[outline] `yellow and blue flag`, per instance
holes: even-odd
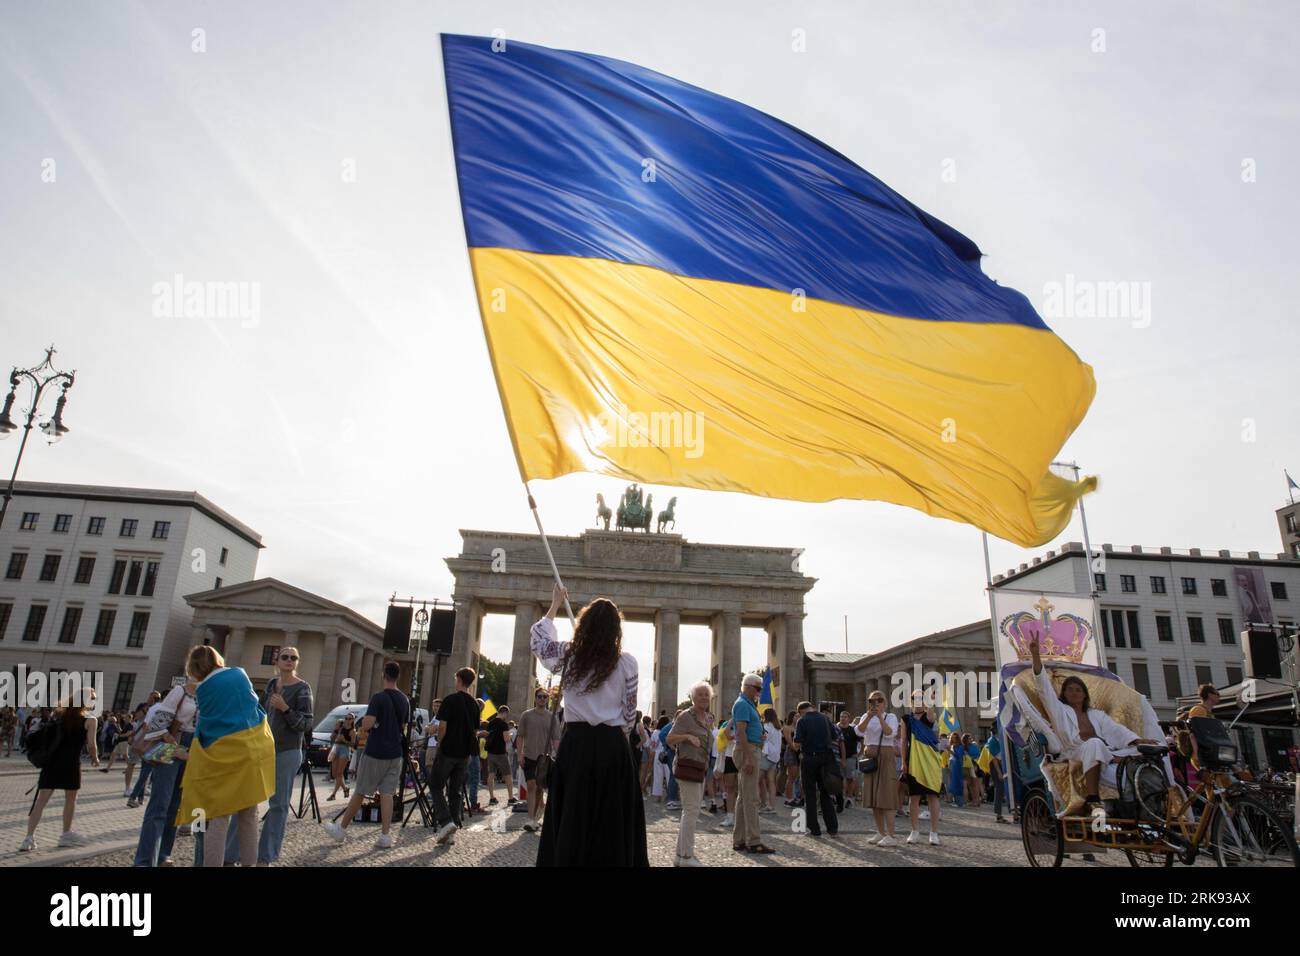
[[[908,773],[922,785],[937,794],[940,790],[942,783],[944,756],[938,751],[938,740],[934,730],[910,713],[904,716],[908,728]]]
[[[772,681],[772,671],[769,666],[763,673],[763,681],[758,708],[760,715],[764,715],[769,706],[779,715],[776,705],[776,693]]]
[[[1066,526],[1073,504],[1095,481],[1070,482],[1050,473],[1047,466],[1082,419],[1095,392],[1092,370],[1046,326],[1025,297],[982,274],[978,246],[822,142],[756,109],[636,65],[602,57],[489,38],[443,35],[443,59],[461,205],[485,334],[516,457],[525,481],[587,471],[638,481],[800,500],[865,499],[888,501],[973,525],[1024,546],[1046,543]]]
[[[480,720],[485,721],[489,720],[497,713],[498,709],[489,696],[484,699],[484,705],[480,713]]]
[[[942,706],[937,721],[937,726],[940,733],[947,735],[960,730],[960,724],[952,708],[952,688],[950,683],[945,682],[942,701]]]

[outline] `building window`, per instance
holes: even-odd
[[[149,561],[145,573],[144,581],[141,590],[141,596],[153,596],[155,589],[159,562],[155,561]]]
[[[1138,649],[1142,648],[1137,610],[1129,610],[1125,612],[1128,631],[1128,637],[1131,648]]]
[[[1109,622],[1109,616],[1105,610],[1100,611],[1100,621],[1102,629],[1104,646],[1110,648],[1112,645]]]
[[[1135,575],[1131,575],[1121,574],[1121,591],[1125,593],[1136,593]]]
[[[91,580],[96,560],[95,556],[91,555],[84,555],[78,558],[78,563],[74,578],[74,583],[81,584],[89,584]]]
[[[120,537],[135,537],[138,524],[137,519],[123,519],[120,528]]]
[[[1165,682],[1167,699],[1173,701],[1182,695],[1179,665],[1176,663],[1170,663],[1166,662],[1163,666],[1163,670]]]
[[[87,534],[91,536],[98,536],[102,535],[106,519],[101,516],[92,516],[89,520],[87,530]]]
[[[166,521],[155,521],[152,535],[153,539],[161,540],[165,540],[169,537],[170,522]]]
[[[127,640],[127,648],[138,648],[143,646],[145,635],[151,615],[146,611],[135,611],[133,615]]]
[[[47,611],[47,606],[33,604],[30,609],[26,625],[21,639],[25,642],[34,642],[38,641]]]
[[[1210,664],[1204,663],[1196,663],[1194,667],[1196,675],[1196,682],[1198,686],[1209,683],[1213,683],[1212,669]]]
[[[136,674],[119,674],[111,710],[116,711],[129,711],[132,705]]]
[[[1162,594],[1166,593],[1166,585],[1164,576],[1150,576],[1151,591],[1155,594]]]
[[[1133,688],[1145,697],[1150,698],[1150,687],[1147,663],[1134,661],[1132,665],[1133,675]]]
[[[11,580],[21,580],[27,559],[27,552],[12,552],[10,558],[6,573],[6,579]]]
[[[13,603],[2,603],[0,606],[0,641],[4,640],[12,613]]]
[[[1218,618],[1218,628],[1222,645],[1236,645],[1236,635],[1232,618]]]
[[[109,645],[115,620],[116,610],[111,608],[101,608],[99,612],[92,643],[99,646],[105,646]]]
[[[121,587],[126,570],[126,562],[123,558],[115,560],[108,588],[108,593],[112,594],[116,594],[120,593]]]
[[[1181,577],[1182,594],[1187,595],[1197,595],[1197,587],[1195,578],[1191,577]]]
[[[1227,596],[1226,583],[1225,579],[1211,579],[1212,596]]]
[[[1174,639],[1173,636],[1171,618],[1167,615],[1156,615],[1156,622],[1158,641],[1172,643]]]
[[[39,576],[39,580],[43,582],[51,582],[56,580],[58,571],[61,561],[61,554],[45,554]]]
[[[214,589],[221,589],[223,585],[223,578],[217,577],[215,581]]]
[[[79,607],[68,607],[65,611],[65,615],[58,640],[62,644],[70,644],[75,643],[76,635],[79,628],[83,608]]]
[[[141,576],[143,571],[144,563],[141,559],[132,559],[129,563],[129,572],[127,578],[125,593],[129,595],[134,595],[137,593]]]
[[[1295,513],[1288,513],[1285,517],[1285,522],[1286,530],[1290,533],[1297,533],[1297,522]]]
[[[21,520],[20,529],[26,531],[32,531],[36,530],[39,517],[39,513],[35,512],[24,512]]]
[[[1242,670],[1239,666],[1227,665],[1227,675],[1228,685],[1234,685],[1239,684],[1242,680]]]
[[[1196,616],[1188,616],[1188,622],[1189,638],[1192,643],[1205,643],[1205,638],[1202,619]]]
[[[1300,559],[1300,543],[1296,543],[1292,545],[1292,554],[1294,558]]]
[[[1285,582],[1270,582],[1272,597],[1278,600],[1288,600]]]
[[[264,645],[261,661],[262,665],[271,666],[275,665],[280,648],[279,646],[268,645]]]
[[[69,531],[72,515],[70,514],[57,514],[54,524],[53,531],[56,533],[66,533]]]
[[[1108,633],[1116,648],[1126,649],[1128,645],[1125,634],[1124,617],[1124,611],[1117,609],[1102,609],[1103,623],[1106,618],[1110,619]]]
[[[1106,585],[1106,578],[1104,573],[1094,573],[1094,589],[1098,592],[1104,592],[1107,590]]]
[[[228,554],[228,548],[222,547],[220,552],[219,563],[221,566],[225,566],[227,562]]]

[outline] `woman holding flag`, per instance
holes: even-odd
[[[942,767],[938,738],[934,728],[934,722],[927,711],[922,690],[912,692],[912,712],[904,716],[899,733],[900,751],[903,756],[903,773],[908,792],[911,829],[906,844],[919,843],[919,815],[921,798],[926,798],[929,820],[929,843],[936,846],[940,844],[938,833],[939,809],[939,794],[942,778]]]

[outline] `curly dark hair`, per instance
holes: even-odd
[[[1086,683],[1080,678],[1071,674],[1063,680],[1059,695],[1059,700],[1063,703],[1067,703],[1065,697],[1065,691],[1066,687],[1073,683],[1077,684],[1082,690],[1084,698],[1083,703],[1084,710],[1091,709],[1090,695]]]
[[[603,598],[596,598],[578,613],[573,642],[566,656],[561,679],[561,687],[593,688],[599,686],[613,673],[621,654],[622,614],[613,602]]]

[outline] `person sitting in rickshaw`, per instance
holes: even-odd
[[[1103,711],[1092,708],[1088,688],[1082,679],[1072,674],[1065,678],[1058,697],[1041,662],[1039,644],[1035,638],[1030,644],[1033,672],[1038,684],[1040,698],[1062,745],[1061,758],[1081,762],[1085,786],[1086,813],[1101,805],[1100,782],[1114,789],[1117,784],[1116,767],[1121,757],[1135,755],[1137,744],[1156,744],[1156,741],[1138,737],[1136,733],[1115,721]]]

